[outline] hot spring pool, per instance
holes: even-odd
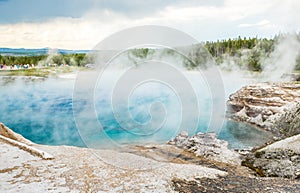
[[[11,77],[0,77],[0,86],[1,90],[0,95],[0,121],[16,132],[31,140],[36,143],[51,145],[61,145],[86,146],[79,134],[73,114],[73,109],[72,98],[75,79],[57,78],[39,79],[35,78]],[[174,103],[172,94],[166,91],[158,92],[153,92],[158,86],[153,84],[144,89],[136,90],[136,93],[129,102],[129,109],[134,120],[141,123],[146,122],[151,118],[147,110],[153,101],[158,100],[166,105],[166,108],[170,107],[169,113],[171,114],[169,118],[165,123],[167,125],[164,131],[155,136],[150,136],[142,137],[134,132],[128,132],[128,130],[124,130],[116,120],[109,106],[108,98],[105,94],[106,91],[100,89],[95,91],[95,105],[96,113],[107,137],[120,144],[141,143],[163,143],[173,137],[175,133],[170,131],[179,123],[175,113],[179,107]],[[271,137],[265,132],[244,124],[230,121],[225,121],[218,135],[219,138],[228,141],[231,148],[243,148],[262,144]],[[211,106],[211,102],[205,94],[201,94],[199,103],[200,109],[200,116],[197,131],[206,132],[210,118],[209,113]],[[91,136],[91,140],[93,140],[101,146],[101,136]],[[236,85],[226,91],[232,92],[240,87]],[[147,94],[146,90],[151,91]],[[201,92],[204,92],[202,88]]]

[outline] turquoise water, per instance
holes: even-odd
[[[1,77],[0,80],[0,86],[1,90],[0,97],[0,121],[15,131],[36,143],[51,145],[59,145],[86,146],[82,139],[78,130],[76,124],[73,114],[73,103],[72,98],[75,79],[54,78],[42,79]],[[180,121],[179,117],[180,105],[176,99],[176,95],[158,84],[154,83],[137,89],[130,99],[127,106],[122,106],[120,102],[118,112],[121,113],[129,109],[132,119],[136,122],[142,124],[150,121],[152,117],[148,110],[153,102],[159,102],[164,104],[167,112],[165,124],[158,132],[149,128],[149,132],[144,135],[140,133],[139,128],[130,127],[130,123],[125,129],[116,119],[114,113],[111,108],[107,89],[95,88],[95,104],[96,114],[104,132],[100,135],[91,135],[89,139],[100,146],[105,145],[103,137],[109,138],[113,142],[118,144],[163,143],[175,136],[179,131],[177,128]],[[218,138],[227,140],[232,148],[249,147],[264,143],[269,137],[265,132],[256,129],[248,125],[225,120],[223,126],[219,129]],[[200,116],[198,125],[195,132],[205,132],[208,130],[211,110],[211,99],[205,94],[203,89],[197,92],[199,100]],[[194,121],[195,117],[191,114],[188,121]],[[191,104],[198,103],[191,100]]]

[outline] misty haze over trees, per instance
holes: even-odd
[[[217,65],[221,65],[227,63],[225,69],[228,68],[228,64],[233,64],[243,70],[258,71],[262,71],[262,60],[269,57],[272,52],[274,52],[275,46],[284,38],[288,36],[293,36],[293,34],[287,34],[283,35],[278,35],[271,39],[263,38],[253,38],[239,37],[235,39],[231,39],[214,41],[209,41],[202,43],[213,57]],[[70,54],[60,53],[53,53],[55,54],[25,55],[0,55],[0,64],[9,66],[15,64],[32,64],[42,66],[46,66],[52,64],[58,64],[56,65],[66,64],[72,66],[84,66],[93,63],[94,61],[93,55],[82,53],[74,53]],[[154,54],[155,50],[151,48],[137,48],[131,50],[127,53],[128,59],[134,62],[138,60],[147,59],[152,57],[148,57]],[[189,69],[193,69],[203,62],[203,55],[200,50],[195,49],[189,53],[188,57],[193,59],[196,64],[186,63],[186,65]],[[300,49],[295,62],[296,64],[294,70],[300,70]],[[171,56],[174,54],[171,49],[161,53]],[[295,37],[295,41],[300,41],[300,33],[294,35]],[[285,52],[289,52],[288,48]]]

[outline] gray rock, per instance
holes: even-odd
[[[173,139],[170,141],[168,143],[187,150],[194,153],[197,157],[202,157],[215,161],[227,163],[235,165],[239,165],[241,161],[239,157],[239,154],[229,149],[228,148],[228,143],[225,141],[217,139],[217,137],[215,133],[199,133],[192,137],[189,137],[187,133],[186,132],[182,132]]]
[[[277,119],[271,127],[272,131],[276,132],[277,136],[278,136],[281,138],[289,137],[298,134],[300,134],[300,101],[292,106],[291,106],[288,111],[287,111],[277,118]]]
[[[274,143],[258,150],[250,154],[248,154],[242,162],[242,165],[247,166],[251,168],[257,172],[260,176],[273,177],[282,177],[296,179],[300,179],[300,135],[296,135]]]
[[[172,145],[176,145],[178,147],[183,147],[187,145],[189,137],[187,132],[186,131],[182,131],[181,133],[177,135],[174,139],[170,140],[168,143]]]

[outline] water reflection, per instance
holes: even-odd
[[[259,146],[271,140],[272,139],[272,135],[268,132],[250,125],[249,124],[232,121],[226,121],[223,128],[221,133],[220,134],[220,138],[226,140],[230,140],[230,142],[229,146],[232,148],[247,148],[257,146]]]

